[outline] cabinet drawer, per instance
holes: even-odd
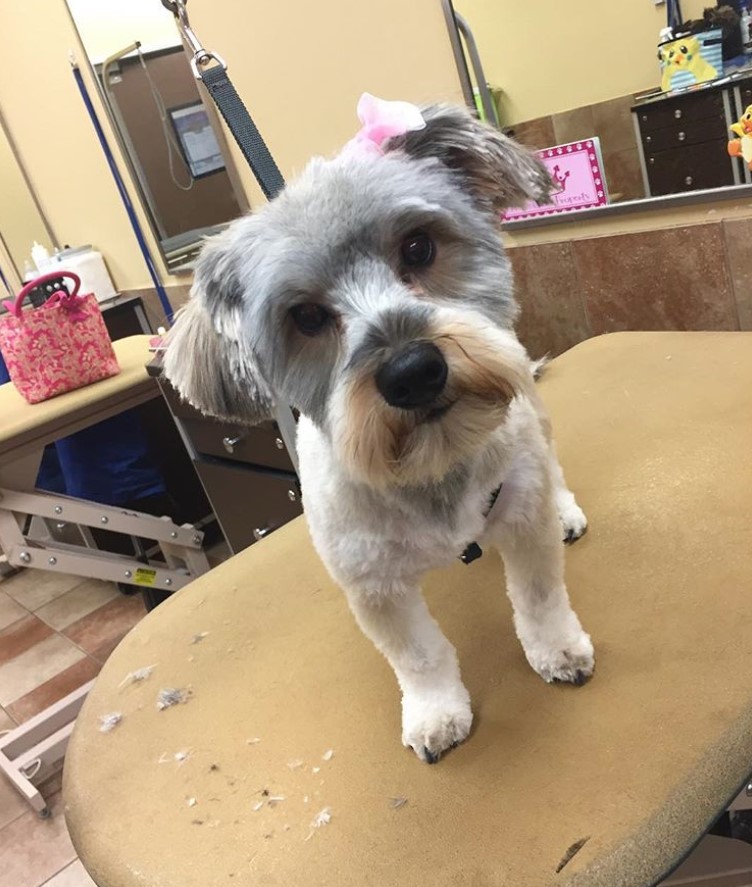
[[[251,426],[219,420],[204,415],[189,404],[182,401],[174,388],[163,376],[158,376],[160,387],[173,415],[178,419],[197,453],[285,471],[295,471],[275,421],[270,421]]]
[[[695,121],[724,114],[723,98],[720,90],[710,90],[701,94],[693,94],[686,96],[649,103],[633,109],[637,116],[641,133],[645,134],[679,122]]]
[[[181,419],[182,425],[196,451],[201,454],[284,471],[294,472],[294,468],[276,423],[268,422],[253,426],[248,426],[200,417]]]
[[[698,144],[712,140],[723,139],[726,135],[726,117],[722,114],[713,117],[675,122],[668,126],[661,129],[642,134],[643,145],[646,153],[650,153],[676,147]]]
[[[726,140],[718,140],[697,145],[646,154],[646,163],[651,191],[654,196],[726,186],[734,184],[732,167],[727,153]]]
[[[200,460],[195,466],[229,546],[235,554],[302,514],[302,508],[295,476],[258,471],[239,464]]]
[[[202,413],[183,400],[175,389],[160,370],[160,373],[156,376],[162,393],[168,404],[173,415],[179,418],[205,418]]]
[[[741,99],[742,111],[744,111],[752,102],[752,83],[748,83],[739,89]]]

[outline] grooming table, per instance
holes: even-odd
[[[752,619],[752,333],[626,333],[591,339],[553,361],[542,382],[567,477],[590,518],[590,532],[567,552],[567,576],[573,602],[597,647],[595,678],[583,688],[545,685],[527,666],[512,627],[499,559],[491,552],[469,567],[459,564],[429,577],[425,590],[432,610],[457,649],[477,720],[469,740],[431,767],[400,746],[400,711],[395,679],[385,662],[360,632],[312,548],[301,518],[186,587],[139,623],[110,657],[84,705],[69,748],[65,773],[66,817],[76,849],[99,887],[253,885],[491,887],[648,887],[677,865],[742,786],[752,767],[752,683],[749,654]],[[163,687],[189,691],[185,703],[158,711],[156,698]],[[122,721],[110,733],[99,732],[100,716],[122,712]],[[146,681],[123,684],[129,672],[155,664]],[[327,807],[332,821],[315,829],[311,822]]]
[[[113,344],[122,371],[116,376],[38,404],[29,405],[10,383],[0,387],[0,549],[11,565],[114,581],[143,587],[180,588],[210,568],[202,548],[203,534],[190,525],[179,526],[169,519],[36,490],[35,486],[44,446],[161,395],[157,384],[147,373],[149,336],[143,335],[122,339]],[[40,814],[46,813],[45,801],[26,776],[40,760],[42,768],[61,758],[89,684],[6,736],[0,737],[0,767]],[[92,526],[149,539],[158,543],[165,560],[155,565],[96,549],[88,529]],[[44,528],[48,521],[78,524],[83,544],[73,545],[56,541],[48,534],[34,532],[36,526]]]

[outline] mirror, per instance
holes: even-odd
[[[173,16],[156,0],[67,0],[68,8],[98,82],[98,86],[145,207],[168,269],[174,273],[189,271],[203,237],[217,231],[248,209],[247,200],[239,185],[213,108],[203,101],[179,37]]]
[[[559,185],[556,210],[561,210],[584,194],[578,169],[578,148],[586,142],[603,185],[600,203],[613,204],[752,184],[752,119],[748,131],[738,122],[752,102],[752,46],[749,35],[750,19],[741,0],[690,0],[681,0],[682,20],[693,33],[659,47],[659,31],[667,25],[667,6],[659,0],[642,0],[620,5],[572,0],[550,19],[540,5],[498,0],[455,0],[455,7],[472,28],[504,130],[534,149],[553,149],[554,157],[544,159]],[[559,146],[564,146],[563,157],[555,155]]]
[[[0,116],[0,193],[4,197],[0,202],[0,283],[3,298],[16,293],[26,271],[30,269],[30,249],[35,240],[51,252],[55,246],[54,239],[40,208],[35,195],[28,181],[2,116]]]

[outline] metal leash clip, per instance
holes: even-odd
[[[162,5],[173,14],[180,31],[193,53],[190,63],[195,77],[199,80],[203,79],[201,69],[205,69],[211,62],[216,62],[223,70],[227,70],[227,65],[219,55],[204,48],[190,25],[186,7],[187,0],[161,0]]]

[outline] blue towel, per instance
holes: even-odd
[[[122,506],[135,500],[166,493],[166,485],[161,472],[152,459],[138,412],[131,410],[63,439],[45,448],[37,483],[39,489],[114,506]],[[8,383],[10,379],[5,364],[0,354],[0,384]]]

